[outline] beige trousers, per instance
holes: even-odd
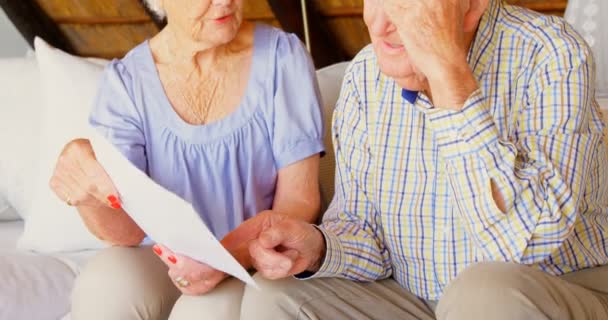
[[[77,279],[72,295],[72,320],[150,320],[220,319],[224,320],[239,319],[241,301],[244,289],[242,282],[232,279],[224,281],[210,293],[202,296],[184,296],[178,291],[167,275],[168,268],[153,252],[150,247],[133,248],[113,247],[102,251],[89,262]]]
[[[227,319],[259,320],[276,319],[445,319],[453,320],[499,319],[608,319],[608,266],[579,271],[558,278],[522,265],[503,263],[482,263],[469,267],[449,285],[439,303],[421,300],[390,279],[371,283],[361,283],[335,278],[303,281],[292,279],[273,281],[254,276],[262,291],[243,286],[240,281],[232,279],[224,282],[209,294],[197,297],[181,296],[167,276],[167,267],[155,256],[150,248],[125,248],[115,247],[103,251],[93,258],[77,279],[72,297],[72,320],[116,319],[120,320],[141,319]]]
[[[467,268],[447,288],[439,303],[424,301],[404,289],[391,279],[370,283],[359,283],[341,279],[317,279],[305,281],[290,279],[271,281],[254,276],[262,290],[262,294],[251,288],[246,288],[242,302],[241,319],[333,319],[446,319],[450,320],[505,319],[513,320],[558,319],[608,319],[608,267],[600,267],[572,273],[561,277],[551,276],[530,267],[507,263],[480,263]]]

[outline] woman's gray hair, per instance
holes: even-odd
[[[166,13],[162,8],[160,4],[161,0],[144,0],[145,3],[148,8],[156,15],[160,18],[164,18],[166,17]]]

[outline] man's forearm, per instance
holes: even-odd
[[[444,68],[445,72],[441,73],[437,78],[428,78],[433,104],[435,107],[449,110],[458,111],[462,109],[466,101],[479,86],[466,61]]]

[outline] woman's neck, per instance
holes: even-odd
[[[239,31],[233,40],[225,44],[219,45],[212,45],[208,43],[194,41],[190,38],[176,31],[168,25],[156,36],[150,40],[150,46],[157,64],[167,65],[176,70],[189,73],[195,71],[199,73],[203,70],[209,70],[218,65],[218,61],[226,57],[242,51],[248,47],[249,42],[243,34],[247,34],[246,29],[252,27],[251,23],[244,22]]]

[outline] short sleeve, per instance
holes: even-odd
[[[274,98],[272,141],[275,163],[279,169],[311,156],[324,151],[323,138],[323,117],[321,108],[320,97],[314,66],[310,57],[298,38],[292,34],[280,33],[278,41],[275,59],[276,63],[274,79]]]
[[[118,60],[113,60],[106,68],[98,90],[97,94],[89,120],[90,124],[94,128],[120,150],[123,155],[132,163],[141,170],[147,173],[147,162],[145,154],[145,141],[142,121],[134,103],[129,89],[132,83],[132,78],[122,63]]]

